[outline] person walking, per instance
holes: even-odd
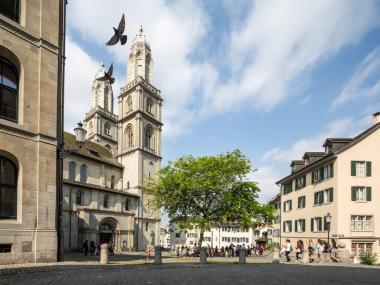
[[[321,240],[319,239],[318,239],[316,247],[317,249],[317,253],[318,259],[320,263],[323,263],[323,255],[325,248],[325,247]]]
[[[91,256],[94,256],[95,249],[95,245],[94,241],[90,241],[90,252]]]
[[[290,259],[289,255],[292,250],[292,246],[291,243],[289,239],[287,239],[285,245],[285,255],[288,263],[289,262],[291,261],[291,257]]]
[[[89,240],[85,240],[84,245],[83,243],[82,249],[84,253],[85,256],[87,256],[89,248],[88,241]]]
[[[304,250],[304,245],[302,240],[298,240],[296,246],[296,260],[298,263],[299,258],[300,259],[302,258],[298,255],[303,254]]]
[[[259,253],[261,257],[263,254],[264,248],[263,244],[260,244],[259,249]]]
[[[340,261],[337,256],[337,245],[335,239],[332,239],[331,242],[331,247],[329,249],[330,254],[331,258],[331,261],[329,262],[338,262]]]

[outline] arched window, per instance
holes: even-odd
[[[129,199],[127,198],[125,201],[125,211],[129,211],[130,208],[128,207],[130,207],[129,203]]]
[[[108,208],[109,206],[109,195],[105,194],[104,196],[103,205],[104,208]]]
[[[148,113],[152,113],[153,100],[152,102],[152,100],[149,96],[146,100],[146,110]]]
[[[80,182],[82,183],[86,183],[87,181],[87,166],[84,164],[83,163],[80,167]]]
[[[12,161],[7,158],[0,156],[0,218],[16,218],[17,210],[17,185],[18,169]]]
[[[88,130],[89,134],[92,134],[93,132],[93,124],[91,121],[89,124]]]
[[[111,177],[111,189],[114,189],[115,185],[115,177],[113,174]]]
[[[82,191],[77,191],[76,194],[76,205],[82,205]]]
[[[132,100],[131,96],[128,96],[127,101],[127,112],[131,112],[132,110]]]
[[[18,103],[18,89],[19,75],[17,70],[11,62],[4,58],[0,56],[0,117],[9,120],[17,122],[18,114],[17,115]]]
[[[145,129],[144,142],[144,146],[149,149],[154,149],[153,140],[153,129],[149,124]]]
[[[104,125],[104,134],[109,135],[110,135],[110,128],[111,128],[109,123],[107,121]]]
[[[126,129],[126,134],[127,144],[127,148],[131,148],[134,146],[133,139],[134,141],[133,134],[133,130],[132,125],[128,125]]]
[[[73,161],[72,160],[69,164],[69,180],[75,181],[76,175],[76,163]]]
[[[17,22],[19,22],[20,18],[20,0],[1,0],[0,3],[0,14],[2,14],[7,17]]]

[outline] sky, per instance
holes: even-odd
[[[107,68],[113,61],[116,81],[113,87],[116,114],[119,89],[127,83],[127,61],[131,43],[141,24],[151,46],[154,63],[154,85],[159,89],[164,100],[163,109],[163,130],[162,137],[163,165],[184,155],[204,156],[239,149],[251,160],[253,170],[249,178],[257,182],[261,190],[260,201],[266,202],[279,192],[275,182],[290,173],[290,164],[293,159],[301,159],[305,151],[323,151],[322,146],[326,137],[352,137],[371,126],[371,115],[380,110],[380,1],[334,0],[208,0],[201,1],[173,0],[69,0],[67,17],[65,103],[65,130],[71,131],[90,109],[90,90],[100,63],[104,62]],[[113,34],[112,27],[117,26],[123,12],[126,18],[127,46],[106,47],[105,43]]]

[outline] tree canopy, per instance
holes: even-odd
[[[196,157],[190,156],[184,156],[176,161],[171,162],[160,170],[156,181],[152,182],[147,188],[153,195],[155,205],[165,210],[170,220],[182,229],[189,229],[196,224],[200,229],[200,244],[203,240],[203,233],[213,225],[220,225],[230,223],[236,223],[243,227],[248,228],[256,221],[264,216],[271,216],[273,212],[272,206],[260,204],[257,200],[260,189],[256,183],[248,180],[247,175],[252,171],[250,161],[238,150],[213,156]]]

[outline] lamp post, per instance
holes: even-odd
[[[58,146],[57,151],[57,165],[59,166],[57,169],[57,261],[64,261],[64,235],[62,227],[62,219],[63,213],[62,215],[63,192],[63,159],[71,155],[72,154],[76,154],[83,146],[85,142],[85,136],[87,132],[83,129],[83,125],[80,121],[75,129],[74,128],[77,149],[64,149],[63,136],[61,142]]]
[[[330,228],[332,216],[331,217],[330,213],[327,213],[326,217],[325,215],[325,220],[327,224],[328,228],[327,226],[328,234],[328,245],[331,245],[329,244],[330,234]]]

